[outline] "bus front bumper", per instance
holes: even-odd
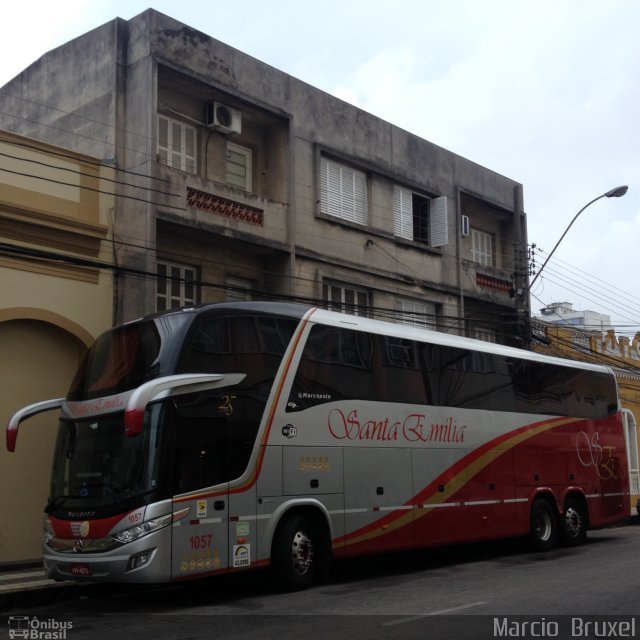
[[[43,556],[45,571],[50,578],[57,580],[68,580],[90,582],[159,583],[169,581],[171,576],[171,556],[170,527],[133,542],[121,545],[116,548],[97,553],[69,552],[55,551],[45,544]]]

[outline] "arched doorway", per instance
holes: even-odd
[[[80,338],[57,324],[39,319],[14,318],[0,322],[0,419],[4,429],[10,416],[19,408],[38,401],[64,396],[77,367],[86,350],[86,331]],[[21,426],[16,451],[10,454],[3,445],[0,449],[0,512],[4,515],[0,521],[0,564],[27,562],[41,559],[42,523],[43,511],[48,493],[52,456],[57,430],[57,413],[49,412],[34,417]]]

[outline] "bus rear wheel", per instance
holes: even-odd
[[[319,539],[313,526],[309,519],[300,514],[295,514],[280,524],[275,535],[272,551],[272,569],[276,580],[282,588],[289,591],[307,588],[315,581],[318,572],[319,548]]]
[[[583,543],[586,539],[587,527],[586,515],[582,505],[574,498],[567,498],[563,514],[560,518],[559,529],[559,533],[562,544],[569,546],[576,546]]]
[[[555,546],[557,535],[557,519],[550,502],[542,498],[538,498],[533,503],[531,511],[530,532],[530,541],[535,551],[549,551]]]

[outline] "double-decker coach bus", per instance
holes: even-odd
[[[423,547],[526,535],[537,549],[548,550],[558,543],[573,545],[583,541],[589,528],[606,526],[626,518],[629,495],[626,451],[615,378],[609,369],[464,338],[287,303],[216,304],[162,313],[114,328],[96,339],[65,398],[30,405],[12,416],[7,429],[7,446],[14,451],[20,422],[37,412],[61,410],[50,493],[44,520],[44,563],[49,576],[58,579],[152,582],[174,581],[271,565],[275,576],[288,588],[306,588],[335,559]]]

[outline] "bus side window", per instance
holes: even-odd
[[[425,372],[429,387],[433,390],[435,405],[489,410],[508,411],[513,410],[513,387],[511,375],[503,357],[483,352],[476,352],[461,348],[427,344],[424,348],[423,353]]]
[[[378,355],[374,359],[374,372],[376,383],[376,394],[379,400],[388,402],[418,404],[428,404],[430,400],[430,395],[420,362],[420,354],[421,345],[411,340],[388,336],[378,336],[376,342],[377,348],[374,352]]]
[[[327,326],[319,325],[313,327],[307,340],[296,374],[289,399],[288,411],[300,410],[316,405],[346,399],[358,399],[371,400],[375,399],[372,366],[372,337],[367,333]]]

